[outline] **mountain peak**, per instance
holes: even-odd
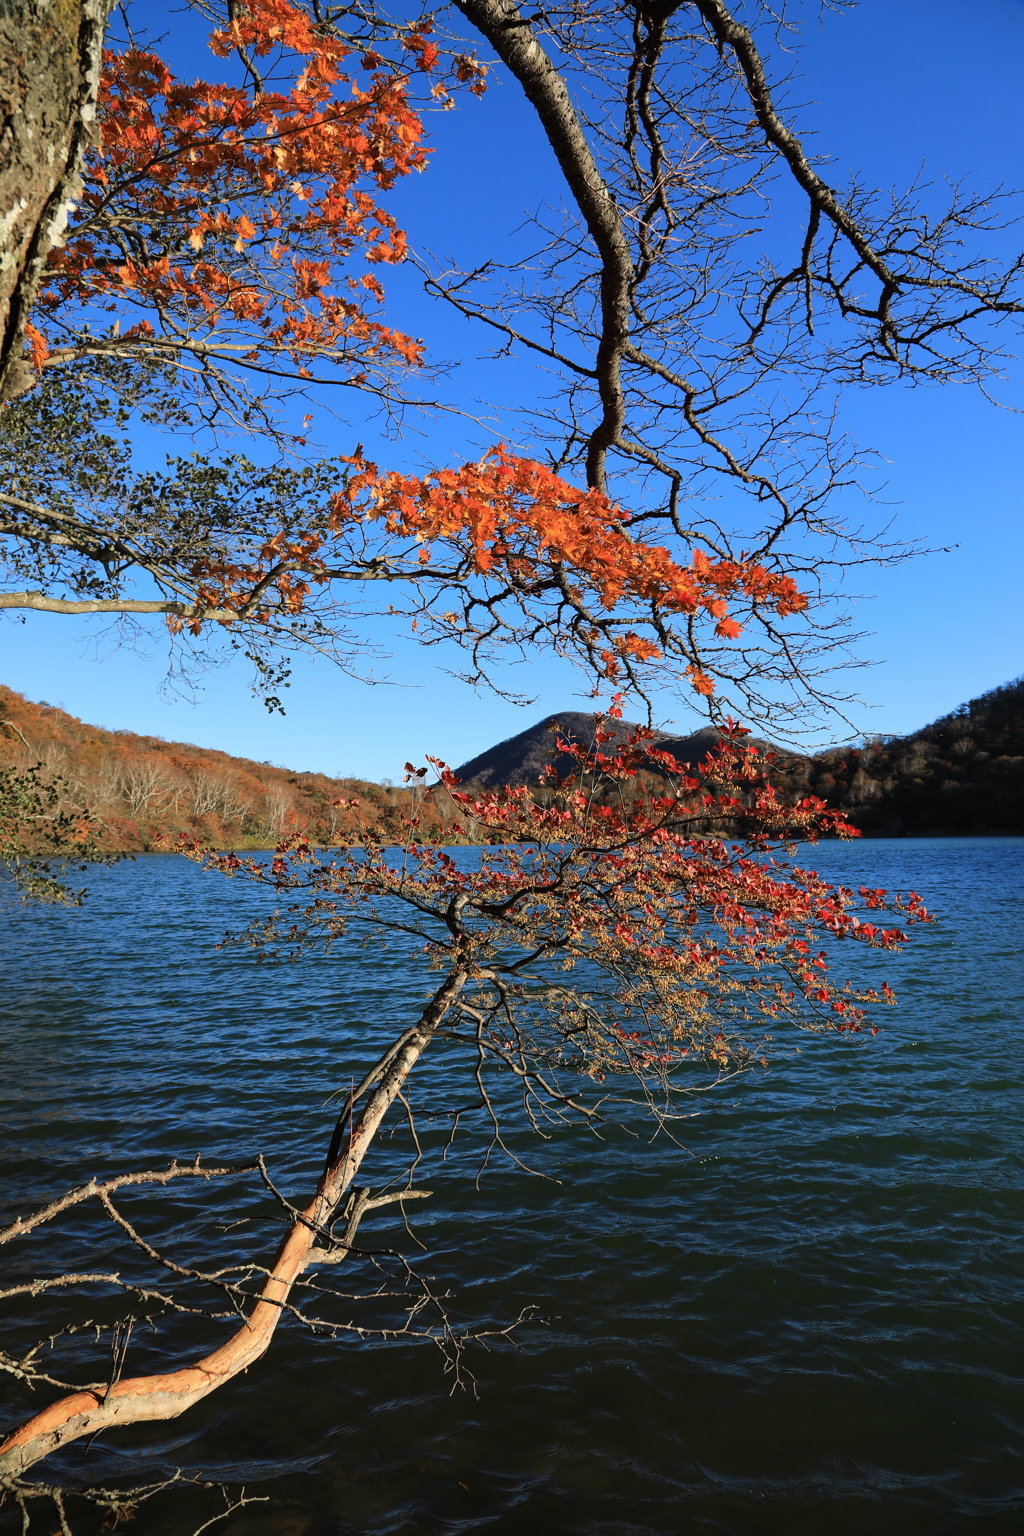
[[[455,769],[456,776],[464,783],[472,783],[482,788],[536,783],[549,763],[554,763],[561,777],[568,772],[572,762],[568,755],[557,751],[556,742],[559,736],[590,750],[594,744],[598,720],[611,735],[611,744],[619,744],[640,727],[634,722],[610,720],[595,713],[566,710],[550,714],[518,734],[493,746]],[[706,757],[720,736],[719,727],[707,726],[686,737],[675,737],[661,731],[653,731],[653,744],[676,757],[680,764],[695,765]]]

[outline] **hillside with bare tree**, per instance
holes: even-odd
[[[425,835],[446,828],[453,815],[428,791],[292,770],[185,743],[95,727],[46,702],[35,703],[0,685],[0,768],[25,772],[38,766],[43,782],[59,790],[54,809],[74,815],[91,813],[96,841],[106,850],[134,853],[154,850],[179,833],[202,837],[222,846],[254,848],[273,846],[288,836],[304,834],[319,845],[334,845],[370,832],[404,838],[406,819],[419,817]],[[464,827],[452,825],[451,841],[465,841]]]

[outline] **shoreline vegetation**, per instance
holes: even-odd
[[[40,765],[44,778],[58,788],[61,811],[92,812],[94,840],[109,853],[167,852],[167,841],[182,833],[245,852],[271,848],[287,837],[303,834],[320,847],[351,843],[370,833],[384,841],[407,842],[412,820],[421,839],[469,846],[480,840],[439,786],[403,785],[293,770],[178,741],[91,726],[52,704],[31,701],[0,684],[0,769],[22,772]],[[908,737],[883,737],[806,756],[780,750],[774,777],[777,792],[788,802],[815,795],[842,814],[867,837],[1011,836],[1024,834],[1024,678],[980,696]],[[540,759],[555,756],[551,722],[558,718],[577,740],[592,734],[595,716],[568,711],[549,717],[455,770],[470,785],[536,781]],[[696,764],[714,743],[717,732],[707,727],[688,738],[659,737],[657,744],[685,765]]]

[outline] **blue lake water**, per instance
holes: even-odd
[[[868,1043],[799,1036],[800,1052],[695,1102],[675,1145],[611,1130],[603,1141],[573,1129],[538,1147],[516,1132],[514,1148],[563,1182],[532,1178],[497,1160],[476,1186],[481,1140],[469,1133],[443,1168],[431,1129],[417,1183],[436,1192],[409,1215],[423,1253],[394,1219],[362,1232],[412,1255],[460,1322],[507,1321],[529,1306],[541,1316],[510,1345],[469,1352],[478,1392],[452,1392],[433,1346],[319,1339],[287,1323],[258,1367],[174,1423],[126,1429],[45,1465],[47,1476],[149,1477],[177,1467],[269,1497],[213,1529],[236,1536],[343,1536],[491,1532],[505,1536],[717,1532],[746,1536],[910,1536],[1024,1532],[1024,916],[1024,839],[942,839],[826,844],[807,859],[844,883],[917,889],[942,917],[897,958],[842,948],[854,976],[890,980],[901,1000]],[[150,857],[97,875],[81,912],[5,911],[1,1105],[7,1210],[102,1173],[196,1155],[240,1161],[262,1150],[289,1196],[306,1197],[320,1168],[333,1117],[323,1098],[358,1072],[427,990],[398,951],[379,956],[354,946],[292,968],[256,967],[245,952],[214,949],[224,929],[252,915],[253,894],[173,859]],[[232,1220],[266,1221],[269,1201],[251,1181],[133,1201],[130,1211],[182,1261],[204,1263],[235,1239],[221,1232]],[[144,1507],[130,1531],[185,1536],[217,1509],[199,1492]],[[86,1220],[32,1239],[34,1273],[81,1257],[110,1234]],[[189,1323],[165,1346],[141,1330],[128,1370],[187,1361],[219,1335]],[[372,1176],[382,1179],[408,1146],[402,1130],[380,1147]],[[440,1057],[424,1075],[420,1105],[449,1093]],[[17,1423],[28,1399],[8,1387],[3,1420]]]

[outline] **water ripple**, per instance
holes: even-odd
[[[430,1348],[329,1343],[286,1328],[259,1367],[175,1424],[139,1426],[97,1443],[88,1462],[95,1475],[150,1476],[178,1465],[273,1496],[224,1527],[229,1536],[420,1536],[481,1531],[506,1536],[716,1532],[747,1536],[912,1536],[1024,1530],[1024,1165],[1020,1140],[1024,839],[877,841],[820,849],[813,862],[845,883],[916,887],[944,916],[901,961],[870,954],[865,968],[897,985],[903,1006],[867,1048],[811,1040],[800,1055],[710,1101],[680,1131],[681,1147],[570,1132],[530,1154],[565,1180],[560,1186],[496,1165],[476,1191],[471,1143],[432,1183],[438,1194],[415,1218],[437,1286],[452,1289],[460,1318],[508,1318],[532,1304],[544,1320],[509,1348],[475,1356],[481,1395],[452,1395]],[[148,858],[97,876],[83,912],[5,914],[3,1153],[9,1204],[99,1173],[178,1156],[241,1159],[263,1149],[296,1194],[314,1179],[330,1117],[321,1100],[359,1068],[420,995],[398,950],[375,956],[355,948],[295,969],[256,969],[245,954],[213,948],[225,928],[252,916],[253,895],[171,859]],[[226,1241],[194,1196],[176,1186],[159,1205],[160,1226],[177,1252],[204,1259]],[[180,1509],[147,1508],[133,1529],[159,1536],[191,1530]],[[265,1222],[266,1202],[245,1184],[220,1193],[237,1216]],[[69,1230],[62,1256],[88,1251],[88,1221]],[[161,1358],[157,1345],[141,1341],[135,1368]],[[428,1088],[444,1080],[440,1060],[424,1075]]]

